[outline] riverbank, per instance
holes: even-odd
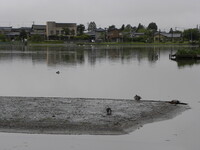
[[[199,44],[197,43],[183,42],[179,43],[181,42],[173,43],[175,42],[158,43],[153,43],[135,42],[102,42],[98,43],[92,42],[88,42],[68,41],[49,41],[33,42],[29,41],[27,45],[28,46],[66,46],[70,45],[77,46],[75,45],[81,46],[85,46],[89,45],[96,46],[130,46],[149,46],[194,46],[199,47]],[[0,45],[25,45],[21,42],[17,41],[13,42],[0,42]]]
[[[173,104],[168,102],[160,101],[145,100],[139,101],[123,99],[104,99],[82,98],[70,98],[38,97],[0,97],[0,131],[3,132],[37,133],[40,134],[42,133],[47,134],[74,134],[109,135],[116,135],[127,134],[143,126],[144,124],[173,118],[177,115],[186,110],[189,109],[189,105]],[[113,114],[107,115],[106,108],[111,108]]]

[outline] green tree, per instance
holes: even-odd
[[[132,31],[132,27],[129,23],[128,26],[127,24],[124,30],[128,32],[131,32]]]
[[[82,24],[81,24],[77,26],[77,29],[78,35],[83,35],[85,28],[86,27]]]
[[[195,29],[190,29],[184,30],[183,34],[184,38],[185,39],[189,41],[199,41],[200,37],[200,33],[198,29],[194,28]]]
[[[32,35],[30,39],[32,42],[39,42],[44,41],[44,37],[40,36],[42,35],[35,34],[37,35]]]
[[[70,31],[71,32],[69,28],[63,28],[63,31],[64,35],[70,35]]]
[[[129,23],[128,25],[126,25],[124,29],[121,33],[122,35],[123,41],[127,41],[127,42],[131,41],[132,35],[132,27]]]
[[[20,37],[22,40],[27,39],[27,34],[25,30],[23,28],[20,33]]]
[[[150,30],[157,31],[158,27],[157,27],[156,23],[152,22],[148,25],[147,29]]]
[[[171,27],[169,33],[172,33],[173,35],[174,32],[172,28]]]
[[[143,26],[140,22],[137,28],[136,32],[141,32],[142,33],[146,32],[146,30],[144,26],[144,24]]]
[[[124,23],[120,29],[122,32],[125,28],[125,26]]]
[[[108,31],[111,30],[117,29],[116,28],[116,26],[115,25],[111,25],[110,27],[109,25]]]
[[[75,30],[73,29],[71,30],[70,31],[70,35],[74,36],[75,34]]]
[[[97,28],[96,23],[94,22],[90,22],[88,26],[88,31],[95,31]]]
[[[0,34],[0,41],[5,42],[6,40],[6,36],[2,34]]]

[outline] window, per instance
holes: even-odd
[[[52,31],[51,29],[50,34],[53,35],[54,33],[53,29]]]
[[[56,30],[56,35],[59,35],[60,32],[58,31],[60,30]]]

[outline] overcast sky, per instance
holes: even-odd
[[[113,24],[120,28],[122,24],[131,24],[132,26],[136,26],[140,23],[146,26],[151,22],[155,22],[161,30],[169,30],[172,26],[173,28],[177,27],[181,29],[186,28],[193,28],[200,24],[200,0],[0,0],[0,26],[14,26],[12,27],[31,26],[33,21],[37,24],[46,24],[46,21],[67,22],[87,25],[88,22],[93,21],[97,24],[97,27],[106,27]]]

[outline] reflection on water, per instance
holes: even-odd
[[[159,60],[162,55],[166,55],[174,53],[180,48],[168,47],[142,47],[120,46],[86,46],[58,47],[32,47],[22,46],[6,45],[0,47],[0,61],[10,61],[14,59],[28,60],[32,60],[33,63],[45,63],[49,66],[62,65],[69,65],[73,66],[80,65],[85,63],[89,63],[90,65],[94,65],[98,62],[102,62],[103,61],[108,60],[112,62],[116,62],[127,63],[134,60],[139,62],[143,61],[147,61],[152,64]],[[177,64],[179,68],[187,67],[191,67],[196,64],[200,64],[200,60],[176,60]]]
[[[127,62],[128,62],[133,59],[139,61],[147,60],[151,63],[155,62],[159,59],[160,55],[160,48],[156,47],[146,48],[140,48],[113,46],[106,46],[102,48],[97,47],[93,46],[77,47],[35,47],[15,46],[1,46],[0,49],[0,61],[10,61],[14,59],[30,59],[34,63],[42,62],[46,62],[48,66],[52,66],[57,64],[64,65],[79,65],[83,64],[87,62],[92,65],[94,65],[97,61],[100,62],[106,60],[113,61],[111,62],[116,62],[121,61],[122,63]]]
[[[199,65],[200,64],[200,60],[194,59],[182,59],[178,60],[174,60],[176,61],[178,66],[180,69],[186,67],[191,67],[195,65]]]

